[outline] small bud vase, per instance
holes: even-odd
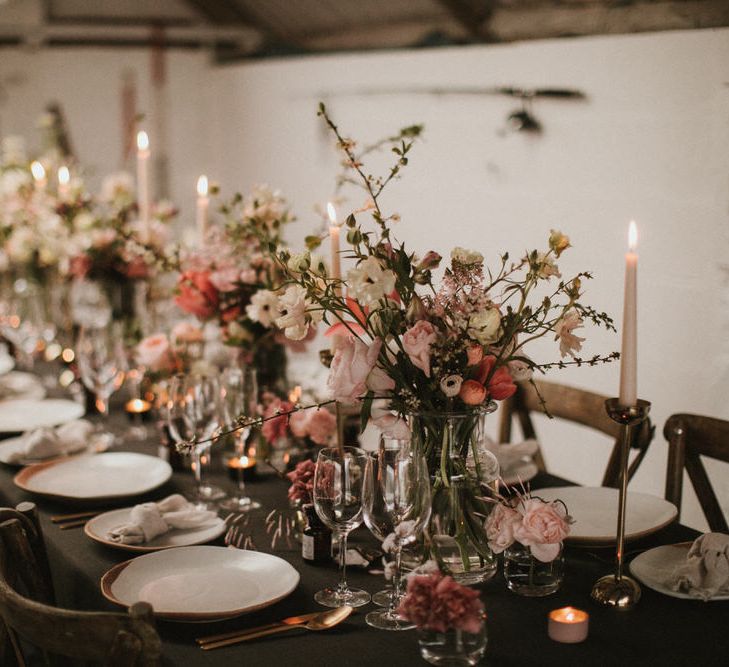
[[[543,562],[535,558],[528,547],[516,542],[504,551],[504,574],[509,590],[520,595],[528,597],[542,597],[550,595],[558,591],[562,582],[564,570],[564,558],[562,548],[556,558],[549,562]]]
[[[444,632],[440,632],[429,630],[418,630],[418,638],[421,655],[425,661],[431,664],[451,667],[476,665],[484,655],[487,643],[486,623],[485,619],[478,634],[455,629]]]

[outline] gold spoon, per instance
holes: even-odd
[[[334,609],[321,612],[304,624],[298,625],[286,625],[256,632],[243,634],[239,636],[215,642],[208,643],[200,646],[204,650],[209,650],[240,643],[253,639],[283,632],[294,629],[303,628],[314,631],[318,631],[330,629],[348,618],[354,609],[347,605]]]

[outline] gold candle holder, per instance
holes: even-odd
[[[612,398],[605,401],[606,410],[610,418],[620,425],[620,472],[619,503],[618,512],[616,554],[616,572],[602,577],[595,583],[591,592],[591,598],[600,604],[620,610],[629,610],[640,600],[641,592],[639,584],[633,579],[623,574],[623,564],[628,474],[628,459],[632,433],[633,429],[647,418],[651,407],[650,402],[639,399],[636,406],[622,406],[617,398]]]

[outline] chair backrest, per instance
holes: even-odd
[[[729,422],[715,418],[690,414],[674,414],[668,418],[664,428],[664,435],[669,445],[665,497],[678,507],[680,517],[684,467],[687,472],[700,504],[712,531],[728,533],[729,529],[725,515],[720,505],[700,457],[704,456],[729,463]]]
[[[61,609],[49,604],[48,590],[43,582],[44,575],[40,557],[36,551],[41,533],[25,513],[9,509],[0,509],[0,616],[4,622],[6,640],[12,647],[18,665],[25,664],[19,639],[24,640],[42,651],[48,664],[76,665],[81,661],[91,661],[115,667],[154,666],[160,663],[161,643],[153,624],[152,607],[146,603],[137,603],[126,613],[84,612]],[[7,650],[3,656],[4,664],[10,664]],[[71,660],[57,660],[58,655]]]
[[[520,425],[524,439],[538,439],[531,417],[531,413],[537,412],[589,427],[609,436],[614,442],[602,481],[602,486],[617,487],[620,481],[620,426],[608,417],[605,407],[606,396],[569,386],[540,380],[536,380],[529,382],[519,382],[516,394],[502,404],[502,411],[499,436],[501,442],[511,442],[512,422],[515,417]],[[639,428],[634,430],[630,448],[637,451],[628,467],[628,480],[632,477],[643,459],[653,436],[654,428],[648,419]],[[544,459],[540,448],[535,455],[535,461],[542,472],[546,470]]]

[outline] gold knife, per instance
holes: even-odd
[[[248,634],[270,629],[277,627],[300,625],[305,623],[321,613],[320,611],[302,615],[290,617],[274,623],[247,629],[242,629],[216,635],[203,637],[195,640],[199,646],[235,637],[244,636]]]

